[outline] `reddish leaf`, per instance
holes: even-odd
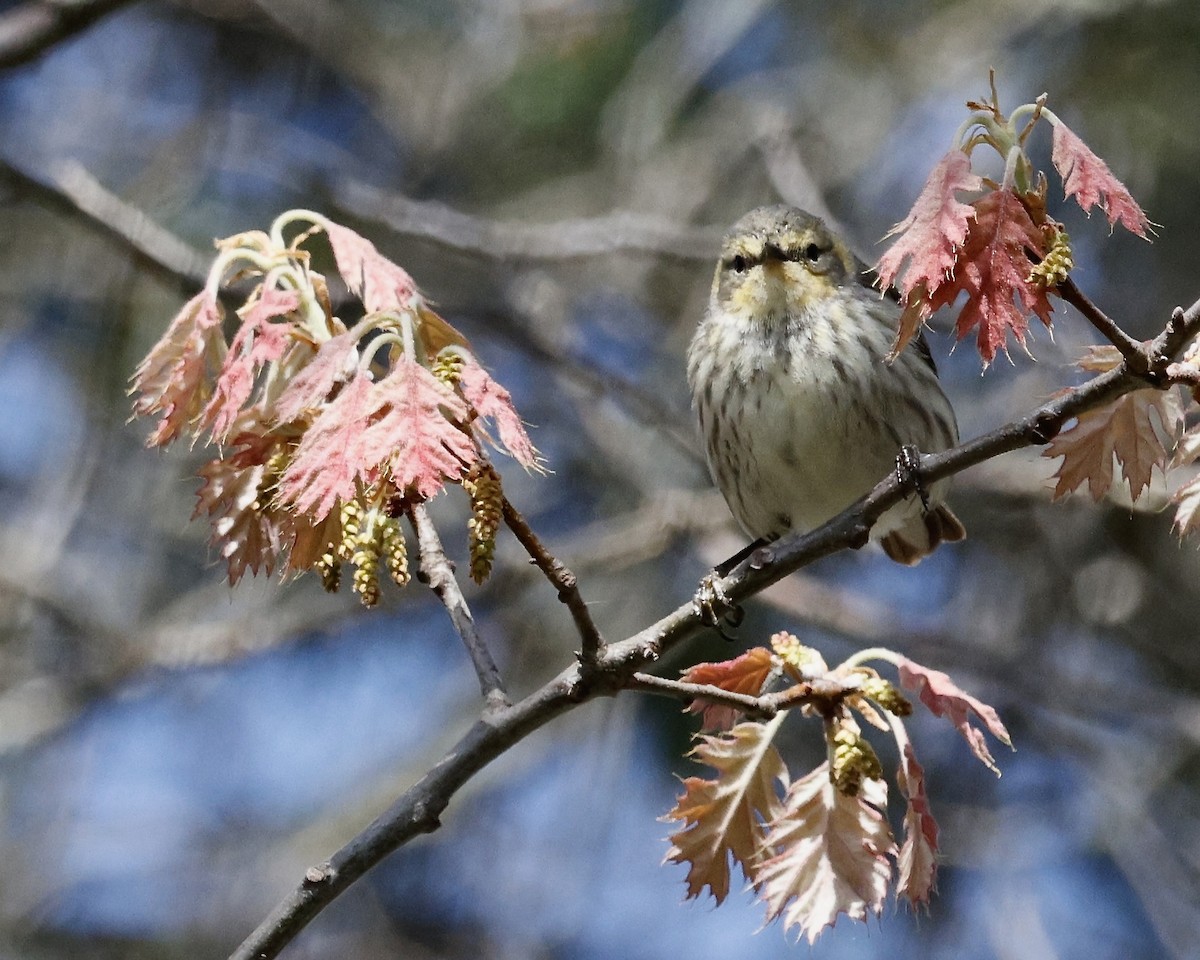
[[[696,664],[682,672],[681,679],[686,682],[713,686],[731,692],[753,696],[759,695],[774,666],[771,651],[763,647],[756,647],[731,660]],[[697,699],[690,704],[687,711],[702,714],[702,729],[707,730],[727,730],[733,727],[743,714],[735,708]]]
[[[349,380],[357,373],[359,356],[357,351],[358,335],[353,331],[340,334],[323,343],[308,364],[291,379],[272,409],[276,423],[288,423],[320,410],[335,387]]]
[[[212,528],[212,542],[226,563],[228,580],[231,586],[236,585],[248,568],[255,576],[261,570],[271,573],[279,547],[278,532],[268,511],[260,499],[260,491],[266,469],[263,461],[247,463],[247,444],[255,444],[261,437],[238,438],[242,448],[228,458],[215,460],[201,467],[198,473],[205,481],[198,493],[198,499],[195,515],[203,513],[209,517]]]
[[[418,295],[413,280],[407,272],[380,254],[371,242],[354,231],[327,220],[324,224],[338,268],[349,289],[360,298],[369,313],[390,310],[405,310],[410,308]]]
[[[186,303],[173,320],[166,332],[137,367],[132,379],[132,392],[139,394],[133,405],[135,416],[162,414],[158,424],[146,441],[147,446],[165,446],[178,437],[182,431],[203,409],[210,394],[209,371],[222,361],[226,347],[221,327],[222,319],[219,303],[202,291]]]
[[[897,239],[880,259],[877,269],[883,286],[895,285],[907,302],[911,302],[910,294],[916,287],[923,287],[927,294],[936,290],[952,271],[959,250],[967,236],[970,223],[976,216],[975,208],[959,201],[955,195],[961,191],[976,191],[982,188],[982,179],[973,173],[969,156],[960,149],[953,149],[942,158],[933,170],[907,217],[892,227],[887,236],[897,235]]]
[[[279,481],[279,497],[300,512],[311,513],[315,520],[324,519],[338,502],[350,499],[357,492],[356,481],[369,483],[374,480],[382,457],[367,437],[367,429],[383,403],[376,388],[366,374],[358,374],[325,408],[305,432],[292,460]]]
[[[230,346],[212,396],[199,421],[201,428],[210,428],[213,438],[220,441],[226,438],[235,420],[253,391],[255,376],[268,364],[277,361],[294,342],[292,335],[294,323],[285,319],[301,304],[299,294],[292,290],[269,289],[241,310],[242,323]],[[282,323],[270,322],[278,318],[284,318]]]
[[[960,292],[966,291],[968,297],[957,319],[955,331],[959,340],[978,327],[977,345],[985,364],[990,364],[999,350],[1006,349],[1008,331],[1024,346],[1029,313],[1034,313],[1049,327],[1051,320],[1051,309],[1044,287],[1030,280],[1031,263],[1027,250],[1040,256],[1044,253],[1042,236],[1017,196],[1009,190],[995,190],[974,203],[977,213],[951,279],[930,293],[929,313],[954,301]]]
[[[1041,454],[1048,458],[1063,457],[1055,476],[1057,481],[1053,497],[1059,498],[1087,483],[1090,495],[1097,501],[1112,487],[1114,456],[1120,465],[1133,500],[1137,500],[1149,484],[1155,467],[1164,472],[1183,417],[1178,392],[1174,388],[1168,390],[1142,389],[1125,394],[1107,406],[1082,413],[1072,427],[1058,434]],[[1092,347],[1079,363],[1080,367],[1091,372],[1102,372],[1115,368],[1123,359],[1114,346]]]
[[[687,897],[697,898],[707,886],[719,905],[730,892],[730,856],[747,876],[762,857],[765,825],[783,814],[783,806],[776,792],[776,782],[787,785],[786,767],[770,741],[778,724],[741,723],[723,736],[703,736],[691,755],[719,771],[717,780],[685,779],[685,792],[663,820],[684,822],[685,826],[670,837],[672,844],[663,862],[689,863]]]
[[[898,785],[907,802],[904,820],[905,837],[897,858],[898,878],[897,895],[905,897],[914,907],[927,904],[936,884],[939,827],[932,815],[925,787],[924,770],[917,760],[911,744],[903,732],[903,726],[897,722],[893,725],[901,748],[901,765],[897,773]]]
[[[1008,732],[994,709],[958,688],[946,673],[927,668],[904,657],[898,657],[899,677],[903,687],[918,694],[920,700],[935,716],[948,718],[967,741],[976,757],[996,774],[1001,774],[987,748],[983,732],[971,723],[972,714],[980,720],[991,734],[1007,746],[1012,746]]]
[[[490,376],[484,368],[468,356],[464,356],[459,382],[464,396],[479,416],[491,419],[495,424],[503,447],[520,463],[527,468],[533,469],[538,467],[538,455],[512,402],[510,393]]]
[[[439,492],[447,478],[457,478],[479,457],[473,440],[447,418],[464,421],[467,414],[466,407],[458,396],[415,361],[402,358],[376,387],[382,414],[368,429],[364,442],[379,461],[388,460],[393,478],[398,488],[403,490],[411,486],[422,496],[428,498]]]
[[[1066,198],[1074,197],[1084,211],[1089,212],[1093,206],[1099,206],[1106,216],[1111,227],[1119,222],[1131,232],[1146,239],[1152,224],[1127,189],[1112,173],[1106,163],[1089,149],[1063,122],[1056,117],[1052,121],[1052,162],[1063,179]]]
[[[843,913],[857,921],[882,912],[892,871],[891,858],[897,851],[884,812],[886,808],[886,785],[883,780],[865,779],[857,796],[850,797],[838,792],[830,781],[828,762],[792,784],[785,798],[785,811],[772,822],[765,843],[776,854],[754,869],[754,885],[767,907],[767,922],[782,916],[787,930],[796,925],[811,943]]]

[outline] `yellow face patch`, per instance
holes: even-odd
[[[746,319],[766,321],[773,317],[803,313],[812,304],[830,296],[837,287],[853,276],[855,260],[843,243],[834,239],[821,221],[812,218],[798,225],[782,221],[750,224],[726,238],[714,280],[713,291],[718,302],[727,312]]]

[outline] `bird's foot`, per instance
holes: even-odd
[[[906,444],[902,446],[895,462],[895,474],[898,482],[902,489],[908,490],[918,495],[925,513],[930,510],[930,495],[924,483],[921,473],[921,455],[918,449],[913,445]]]
[[[744,610],[726,596],[720,585],[722,575],[719,570],[714,570],[702,578],[693,599],[693,607],[704,625],[717,630],[723,639],[732,642],[735,638],[726,632],[726,628],[733,630],[744,620]]]

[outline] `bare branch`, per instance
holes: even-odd
[[[718,229],[681,225],[652,216],[622,210],[602,216],[539,224],[495,221],[469,215],[434,202],[415,200],[352,181],[345,181],[334,191],[337,202],[355,216],[382,223],[398,234],[417,237],[463,252],[498,260],[565,260],[619,253],[650,253],[679,259],[708,261],[714,257],[721,236]]]
[[[310,869],[300,884],[236,950],[231,960],[271,960],[333,899],[382,858],[417,835],[437,829],[438,818],[456,792],[468,779],[515,743],[558,716],[593,698],[614,694],[662,654],[705,630],[694,604],[690,600],[654,624],[627,639],[607,646],[593,669],[574,663],[545,685],[513,706],[500,709],[476,724],[427,775],[327,863]],[[1121,365],[1057,396],[1026,415],[944,453],[922,457],[922,476],[929,482],[951,476],[985,460],[1019,448],[1047,443],[1068,420],[1148,384],[1165,382],[1167,366],[1200,329],[1199,301],[1186,311],[1177,308],[1165,330],[1147,346],[1152,365],[1145,375],[1136,375]],[[863,546],[877,518],[906,495],[895,475],[887,477],[866,496],[814,531],[786,536],[739,566],[718,582],[724,594],[736,604],[815,560],[844,549]]]
[[[548,551],[516,508],[505,498],[503,502],[503,515],[505,522],[530,556],[533,562],[557,590],[558,598],[568,607],[582,642],[580,657],[585,664],[595,665],[604,653],[605,643],[578,588],[577,578],[571,571]]]
[[[49,0],[31,0],[0,15],[0,67],[11,67],[32,61],[43,54],[55,44],[84,30],[101,17],[128,4],[131,0],[72,0],[68,2]]]
[[[1148,367],[1149,360],[1141,343],[1130,336],[1077,287],[1073,279],[1069,277],[1057,286],[1057,290],[1062,298],[1076,308],[1122,355],[1131,366],[1131,371],[1135,373],[1144,373]]]
[[[419,545],[421,576],[443,603],[454,626],[463,641],[479,679],[480,687],[486,703],[485,714],[510,705],[498,668],[486,644],[478,632],[473,617],[462,593],[435,527],[424,504],[417,504],[409,509],[410,520]]]
[[[199,251],[108,190],[81,165],[71,160],[50,164],[47,179],[41,180],[5,161],[0,161],[0,167],[6,175],[45,200],[82,215],[89,223],[114,237],[133,252],[143,264],[189,292],[203,287],[207,277],[210,254]]]
[[[637,671],[626,681],[623,688],[667,696],[688,701],[702,700],[733,708],[754,719],[768,720],[775,716],[779,711],[817,702],[833,704],[856,692],[860,687],[861,676],[850,675],[843,679],[817,678],[790,686],[785,690],[757,696],[737,693],[714,686],[673,680]]]

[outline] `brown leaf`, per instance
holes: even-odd
[[[788,776],[783,760],[770,742],[784,715],[776,720],[766,724],[745,722],[723,736],[702,736],[691,755],[719,771],[715,781],[692,777],[683,781],[686,790],[663,820],[684,822],[684,828],[674,833],[664,862],[688,863],[687,897],[697,898],[707,886],[719,905],[730,892],[730,857],[748,877],[764,855],[765,826],[784,813],[775,783],[787,784]]]
[[[1182,412],[1177,390],[1142,389],[1127,393],[1108,406],[1082,413],[1072,427],[1060,433],[1043,452],[1043,457],[1063,457],[1055,475],[1057,481],[1054,493],[1056,499],[1086,484],[1090,495],[1098,502],[1112,487],[1114,457],[1121,467],[1133,500],[1137,500],[1149,485],[1154,468],[1164,471],[1178,435]]]

